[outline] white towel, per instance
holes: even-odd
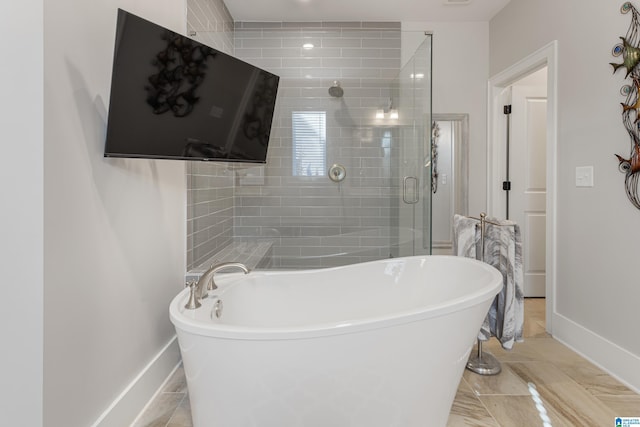
[[[497,226],[489,223],[485,223],[484,261],[499,270],[503,275],[504,281],[503,288],[494,300],[482,326],[478,338],[484,341],[495,335],[504,349],[511,349],[514,343],[523,341],[524,302],[523,283],[522,246],[520,228],[515,222],[491,218],[486,219],[501,226]],[[454,253],[459,256],[464,256],[478,259],[479,254],[480,234],[479,221],[467,218],[459,215],[454,215]]]

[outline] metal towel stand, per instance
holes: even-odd
[[[501,373],[501,364],[491,353],[483,352],[482,341],[478,337],[477,344],[477,354],[471,354],[467,363],[466,368],[480,375],[495,375]],[[486,220],[486,214],[481,212],[480,217],[481,218],[469,217],[468,218],[480,221],[480,228],[481,234],[480,255],[479,259],[484,262],[484,253],[485,227],[486,223],[498,226],[503,226],[506,224],[500,224]]]

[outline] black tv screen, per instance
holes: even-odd
[[[120,9],[118,17],[105,149],[105,157],[128,157],[265,163],[273,118],[279,77],[224,53]]]

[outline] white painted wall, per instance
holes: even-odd
[[[103,0],[87,2],[76,0],[44,1],[44,370],[44,426],[91,426],[144,368],[175,336],[168,314],[169,300],[181,289],[185,270],[185,230],[186,182],[183,162],[103,158],[117,8],[122,8],[180,32],[185,30],[185,2],[172,0]],[[33,165],[11,178],[22,185],[23,176],[43,172]],[[14,38],[41,28],[30,21],[17,31]],[[165,369],[157,375],[156,388],[169,372]],[[121,421],[107,421],[99,425],[126,425]],[[178,360],[177,353],[172,356],[174,365]],[[148,389],[142,404],[150,397]]]
[[[0,56],[4,59],[0,70],[0,80],[4,83],[0,105],[0,191],[2,207],[0,211],[0,335],[2,339],[0,358],[0,425],[26,427],[42,425],[43,279],[42,259],[43,255],[43,127],[42,120],[43,90],[42,26],[43,4],[42,0],[26,0],[3,4],[0,14],[0,39],[5,40],[0,45]]]
[[[402,22],[403,63],[411,56],[417,47],[424,39],[424,31],[433,31],[433,113],[469,113],[469,213],[477,215],[486,210],[486,146],[487,124],[487,81],[489,77],[489,22],[466,22],[454,23],[453,22]]]
[[[628,157],[630,147],[628,136],[622,124],[620,103],[625,99],[618,93],[625,77],[621,71],[614,75],[608,62],[622,62],[611,55],[611,50],[630,25],[630,15],[622,15],[619,10],[622,3],[603,2],[599,0],[567,0],[560,2],[552,0],[513,0],[490,23],[490,70],[493,75],[505,69],[553,40],[558,40],[558,108],[557,275],[556,304],[553,321],[554,335],[572,346],[636,388],[640,390],[640,333],[638,327],[638,304],[640,300],[640,282],[634,268],[638,261],[638,242],[640,238],[640,212],[628,202],[624,189],[624,176],[618,172],[618,162],[613,153]],[[575,167],[593,165],[595,170],[595,186],[591,188],[575,188]]]

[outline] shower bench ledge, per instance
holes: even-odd
[[[271,250],[273,243],[268,241],[262,241],[258,242],[233,242],[226,246],[197,267],[188,271],[185,276],[186,282],[198,279],[210,266],[226,262],[240,262],[247,266],[250,270],[268,267],[271,261]]]

